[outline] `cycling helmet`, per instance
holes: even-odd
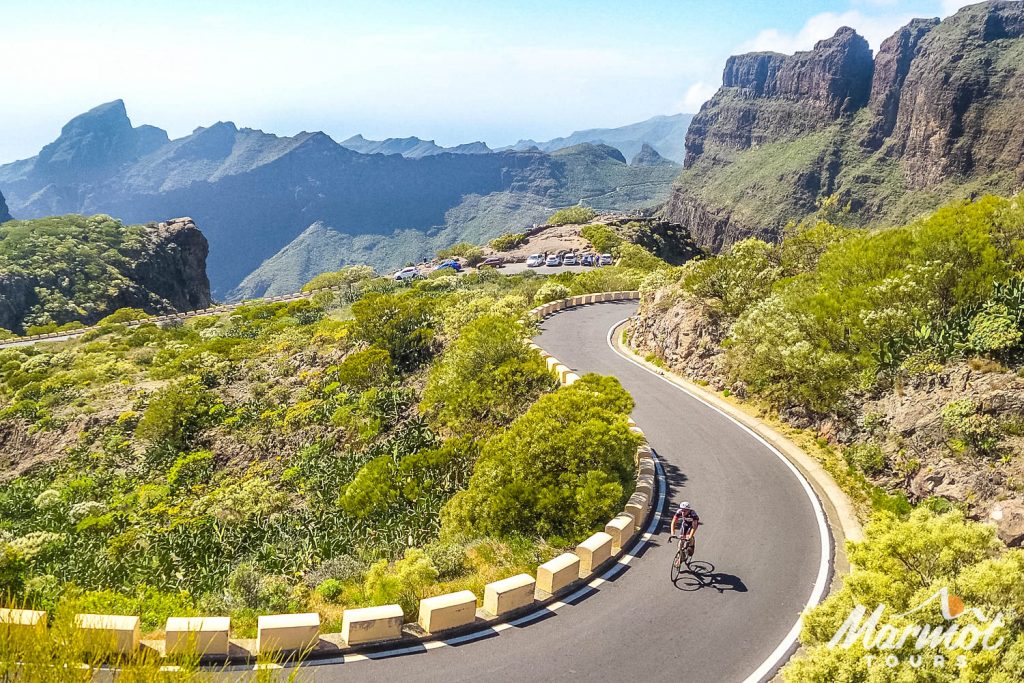
[[[691,504],[688,502],[684,501],[679,504],[678,509],[680,511],[688,510],[692,509]]]

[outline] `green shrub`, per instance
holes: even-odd
[[[581,236],[585,239],[590,242],[595,251],[602,253],[615,253],[619,247],[624,241],[613,229],[606,225],[585,225],[581,231]]]
[[[389,352],[381,348],[371,347],[367,349],[349,354],[337,367],[335,374],[336,380],[341,384],[357,392],[361,392],[374,386],[384,386],[390,383],[394,376],[395,370]]]
[[[208,481],[214,471],[214,455],[209,451],[197,451],[192,453],[180,455],[169,470],[167,477],[168,483],[172,488],[187,487]]]
[[[489,242],[489,246],[496,251],[508,251],[518,246],[524,242],[526,238],[525,234],[521,233],[507,233],[493,239]]]
[[[461,258],[469,266],[474,266],[484,259],[483,251],[479,246],[466,242],[461,242],[444,249],[438,250],[436,254],[438,259],[448,259]]]
[[[96,325],[104,325],[128,323],[146,319],[150,317],[144,310],[137,308],[121,308],[113,313],[101,319]]]
[[[884,471],[887,466],[887,460],[880,446],[872,443],[856,443],[844,449],[844,456],[848,462],[870,476],[876,476]]]
[[[538,304],[542,304],[566,298],[570,295],[570,289],[566,286],[560,283],[553,281],[548,281],[538,289],[534,297],[534,302]]]
[[[435,319],[432,303],[410,292],[399,294],[369,294],[352,304],[355,336],[388,351],[392,360],[400,370],[407,371],[417,367],[428,359],[432,352]]]
[[[316,587],[316,592],[329,602],[337,602],[344,590],[344,584],[336,579],[330,578],[325,580]]]
[[[426,590],[438,579],[438,572],[422,549],[414,548],[406,549],[404,556],[392,564],[383,560],[372,565],[367,573],[364,583],[364,589],[374,605],[396,603],[402,606],[403,612],[408,615],[416,614],[420,599],[426,596]]]
[[[319,274],[304,285],[301,291],[306,292],[329,288],[340,287],[351,293],[357,284],[370,279],[376,276],[373,267],[365,265],[355,265],[342,268],[341,270]]]
[[[573,206],[558,210],[550,216],[547,222],[548,225],[579,224],[587,223],[595,218],[597,214],[595,210],[589,207],[581,206]]]
[[[186,379],[175,383],[156,392],[151,398],[135,430],[135,435],[159,448],[177,451],[185,450],[201,429],[210,423],[210,409],[216,402],[215,397],[194,380]]]
[[[1001,430],[997,420],[990,415],[979,412],[979,406],[970,399],[957,399],[945,405],[942,411],[943,426],[952,438],[954,447],[961,445],[981,455],[988,456],[996,454]]]

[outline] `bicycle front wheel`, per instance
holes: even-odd
[[[675,555],[672,565],[670,574],[672,582],[675,583],[683,571],[685,562],[684,551],[680,548]]]

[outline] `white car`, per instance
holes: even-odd
[[[412,279],[421,276],[417,267],[406,267],[396,273],[393,280],[400,281]]]
[[[526,261],[526,267],[538,267],[544,265],[544,256],[541,254],[533,254],[528,257]]]
[[[567,266],[573,266],[577,265],[577,255],[571,252],[564,255],[562,262],[562,265]]]
[[[556,267],[561,265],[561,258],[556,254],[550,254],[547,258],[545,265],[551,267]]]

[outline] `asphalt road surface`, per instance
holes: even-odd
[[[634,416],[666,470],[669,507],[685,499],[692,502],[703,522],[694,559],[698,572],[672,584],[669,567],[676,548],[670,543],[666,515],[652,543],[622,572],[587,596],[529,624],[506,629],[487,638],[390,658],[310,667],[303,672],[315,681],[569,681],[741,681],[769,677],[788,650],[800,612],[828,580],[830,544],[819,508],[792,468],[755,436],[715,410],[613,351],[606,340],[611,325],[635,312],[636,302],[595,304],[562,312],[544,321],[538,343],[578,373],[595,372],[617,376],[636,401]]]

